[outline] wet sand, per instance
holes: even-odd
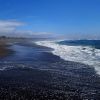
[[[99,100],[100,98],[100,78],[95,74],[94,69],[93,69],[88,66],[87,66],[80,64],[70,62],[66,62],[63,61],[59,62],[59,65],[55,63],[52,64],[52,66],[50,65],[46,68],[41,68],[44,66],[38,67],[36,69],[36,65],[22,64],[3,64],[3,66],[13,66],[16,68],[8,68],[3,71],[0,71],[0,99],[3,100],[44,100],[54,100],[52,99],[59,100]],[[46,67],[47,65],[48,64],[44,65]],[[76,68],[73,67],[78,67]],[[63,62],[63,66],[62,64]]]
[[[6,57],[7,56],[13,53],[14,51],[10,49],[9,49],[5,46],[0,46],[0,58]]]

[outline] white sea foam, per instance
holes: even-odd
[[[62,45],[57,43],[53,41],[39,41],[37,42],[36,43],[36,44],[52,48],[54,49],[52,52],[53,54],[59,56],[63,59],[69,61],[79,62],[93,66],[98,74],[100,75],[100,50],[98,49],[93,49],[92,47],[82,46],[74,46]]]

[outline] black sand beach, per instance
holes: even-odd
[[[86,65],[78,63],[67,61],[60,59],[60,57],[54,55],[50,52],[52,49],[47,48],[34,45],[34,44],[22,42],[20,43],[12,43],[12,44],[9,48],[15,52],[3,58],[0,58],[0,70],[1,68],[0,75],[0,100],[100,100],[100,79],[99,75],[97,75],[93,67]]]

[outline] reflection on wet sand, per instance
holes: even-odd
[[[0,57],[4,57],[8,55],[10,52],[11,51],[7,48],[7,44],[6,41],[0,40]]]
[[[6,47],[4,46],[0,46],[0,57],[4,57],[9,55],[12,51]]]
[[[4,38],[0,37],[0,58],[5,57],[13,53],[13,50],[12,50],[8,48],[12,45],[10,44],[13,44],[17,42],[25,42],[26,40],[27,39],[17,38],[8,38],[4,37],[6,38],[2,37]]]

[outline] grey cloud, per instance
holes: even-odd
[[[23,23],[15,21],[10,21],[6,20],[8,21],[2,20],[0,20],[0,34],[4,34],[13,32],[16,28],[17,27],[24,25]]]
[[[23,25],[23,23],[15,21],[6,21],[0,20],[0,27],[14,27]]]

